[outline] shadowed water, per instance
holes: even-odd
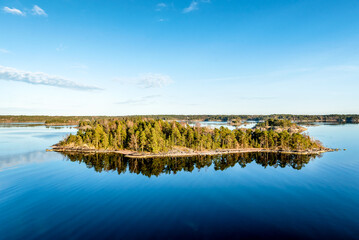
[[[68,134],[76,132],[74,128],[66,127],[47,128],[41,125],[26,126],[2,125],[0,131],[0,239],[89,239],[110,238],[127,239],[150,238],[180,239],[187,238],[205,239],[222,238],[333,239],[359,239],[359,125],[322,125],[310,127],[308,131],[310,135],[320,140],[328,147],[346,148],[349,150],[323,154],[319,156],[301,156],[267,153],[246,153],[223,156],[210,156],[179,158],[129,159],[119,155],[69,155],[44,151]]]
[[[93,168],[96,172],[103,172],[115,171],[119,174],[128,172],[137,174],[141,174],[148,177],[155,176],[159,176],[162,174],[176,174],[181,171],[192,172],[198,169],[198,171],[212,167],[216,171],[223,171],[227,169],[238,165],[243,168],[253,162],[266,168],[267,167],[281,168],[290,167],[299,170],[307,164],[313,159],[321,155],[297,155],[287,154],[265,153],[242,153],[219,156],[204,156],[182,157],[171,157],[147,159],[139,158],[141,159],[127,158],[119,154],[84,154],[62,153],[62,155],[66,157],[67,160],[74,162],[82,163],[89,168]]]

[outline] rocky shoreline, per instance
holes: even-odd
[[[177,150],[169,151],[165,153],[156,153],[138,152],[127,150],[101,150],[90,148],[77,147],[73,147],[53,145],[51,149],[46,151],[64,152],[79,153],[115,153],[122,154],[129,158],[143,158],[166,157],[186,157],[195,156],[218,155],[240,153],[258,152],[277,153],[289,154],[304,155],[319,154],[327,152],[332,152],[337,149],[325,148],[317,150],[303,151],[298,151],[275,149],[254,148],[232,149],[223,149],[200,151],[181,151]]]

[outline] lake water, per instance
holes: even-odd
[[[177,239],[192,238],[201,239],[224,238],[331,239],[359,239],[359,125],[321,125],[308,128],[309,134],[323,142],[325,146],[346,149],[347,151],[326,153],[321,156],[300,157],[272,154],[241,154],[225,156],[188,158],[166,158],[139,160],[126,158],[116,155],[67,155],[44,151],[68,134],[76,132],[75,128],[47,128],[41,125],[11,124],[1,124],[0,129],[0,239],[90,239],[109,238],[130,239],[147,238],[162,239]]]

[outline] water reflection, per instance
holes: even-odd
[[[39,122],[35,122],[33,123],[0,123],[0,127],[3,128],[16,128],[25,127],[23,128],[33,127],[44,126],[44,123]]]
[[[0,154],[0,172],[4,170],[5,169],[17,167],[17,166],[22,165],[33,163],[39,163],[43,162],[48,161],[49,155],[52,154],[47,152],[41,151],[37,151],[33,152],[7,156],[1,156]]]
[[[44,125],[46,124],[41,122],[19,123],[6,123],[0,122],[0,128],[25,128],[38,127],[42,126],[48,129],[70,129],[75,128],[78,126],[76,125]]]
[[[322,155],[296,155],[288,154],[266,153],[243,153],[219,156],[212,156],[180,157],[173,157],[146,159],[139,159],[127,158],[119,154],[86,154],[62,153],[68,161],[83,163],[89,168],[93,168],[97,172],[117,171],[119,175],[128,171],[131,173],[141,174],[149,177],[154,176],[158,176],[161,174],[175,174],[182,171],[191,172],[196,169],[199,170],[203,168],[210,167],[217,171],[222,171],[235,166],[237,164],[243,168],[253,162],[266,168],[267,167],[281,168],[290,167],[294,169],[300,170],[313,159]]]

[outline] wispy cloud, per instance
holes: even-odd
[[[48,16],[46,12],[41,8],[37,5],[34,5],[32,9],[27,11],[29,13],[33,15],[44,16]],[[20,10],[20,9],[15,8],[11,8],[6,6],[6,7],[3,8],[3,11],[10,14],[24,16],[27,14],[25,12]]]
[[[0,49],[0,53],[6,54],[10,53],[10,51],[6,49]]]
[[[4,6],[3,11],[10,14],[17,15],[25,16],[25,13],[18,9],[14,8],[5,7]]]
[[[297,69],[279,70],[260,74],[246,75],[227,77],[214,78],[206,79],[201,79],[201,81],[214,82],[236,81],[247,81],[251,80],[252,81],[256,80],[260,80],[272,78],[278,78],[287,77],[291,75],[295,75],[304,74],[313,71],[313,69],[307,68],[299,68]]]
[[[60,51],[58,52],[63,51],[68,47],[65,46],[61,43],[56,49],[56,51]]]
[[[76,69],[83,70],[87,70],[88,68],[88,66],[84,64],[73,64],[75,65],[71,66],[71,68]]]
[[[102,90],[100,88],[93,86],[82,85],[72,81],[63,78],[58,76],[52,76],[45,73],[39,72],[29,72],[20,70],[13,68],[8,67],[0,66],[0,80],[12,81],[23,82],[36,85],[44,85],[56,87],[72,89],[77,90],[82,90],[86,91],[91,90]]]
[[[156,73],[145,73],[147,74],[143,74],[136,78],[129,78],[125,79],[121,78],[117,78],[114,80],[120,82],[123,84],[132,84],[136,85],[141,88],[160,88],[168,85],[172,83],[173,83],[173,81],[171,77],[167,75]]]
[[[196,1],[192,1],[188,7],[183,9],[183,13],[188,13],[193,11],[198,10],[198,2]]]
[[[115,103],[118,104],[122,105],[126,104],[130,104],[134,105],[136,104],[143,105],[153,103],[153,100],[157,98],[161,97],[161,95],[148,95],[150,96],[145,96],[138,98],[134,99],[130,99],[117,102]]]
[[[156,11],[161,11],[167,8],[167,4],[166,4],[162,2],[163,3],[158,3],[156,6]]]
[[[167,75],[152,73],[148,73],[140,76],[140,77],[137,84],[141,87],[144,88],[154,88],[163,87],[173,82],[173,80]]]
[[[34,5],[34,7],[32,9],[32,14],[35,15],[43,16],[47,16],[47,14],[43,9],[36,5]]]
[[[329,76],[335,76],[335,73],[340,74],[345,74],[343,73],[352,74],[357,74],[359,71],[359,65],[335,65],[322,67],[312,68],[305,67],[292,69],[288,69],[273,71],[265,73],[258,74],[237,76],[216,78],[206,79],[201,79],[198,81],[217,82],[222,82],[247,81],[261,81],[265,80],[273,82],[276,81],[290,81],[290,79],[308,79],[314,76],[318,79],[318,76],[326,76],[326,78]]]
[[[211,0],[193,0],[187,8],[184,8],[182,12],[185,13],[189,13],[193,11],[198,10],[199,8],[200,3],[211,3]]]
[[[326,68],[323,69],[329,71],[333,71],[350,72],[358,72],[359,70],[359,66],[357,65],[339,65],[335,66],[330,66]]]

